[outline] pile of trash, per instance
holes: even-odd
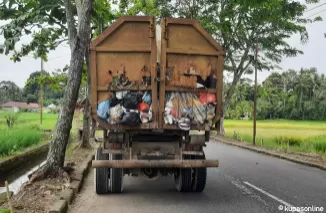
[[[186,131],[190,129],[191,124],[202,125],[207,123],[211,125],[212,120],[215,115],[216,103],[216,93],[201,92],[198,98],[196,94],[189,92],[168,92],[166,96],[164,119],[165,124],[177,124],[179,128]]]
[[[149,123],[152,119],[152,106],[151,108],[152,101],[150,92],[145,92],[145,93],[137,91],[137,92],[126,91],[117,92],[112,94],[109,99],[102,102],[98,104],[97,115],[103,119],[107,120],[108,123],[113,124],[117,124],[136,125],[142,123]]]

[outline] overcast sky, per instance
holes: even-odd
[[[304,51],[304,54],[294,58],[284,58],[280,66],[285,70],[291,68],[295,69],[316,67],[319,73],[323,73],[326,74],[326,62],[325,58],[326,44],[326,39],[323,34],[326,33],[326,10],[315,16],[320,15],[325,21],[323,22],[317,22],[308,26],[309,37],[309,42],[305,45],[300,45],[300,40],[298,35],[292,37],[289,41],[290,44]],[[10,57],[0,53],[0,81],[5,80],[9,80],[15,82],[20,87],[24,87],[26,81],[31,73],[35,71],[39,71],[41,67],[41,59],[36,60],[31,57],[24,57],[21,62],[14,63],[14,62],[10,60]],[[49,61],[44,64],[44,69],[49,72],[53,71],[56,69],[62,69],[67,64],[69,64],[70,58],[70,50],[68,44],[60,45],[55,51],[53,51],[48,55]],[[310,12],[305,13],[305,18],[318,12],[326,9],[326,4]],[[268,72],[262,72],[258,73],[258,81],[260,82],[268,76]],[[19,44],[27,43],[30,38],[22,38]],[[4,42],[4,38],[0,36],[0,45]],[[309,5],[308,9],[317,6],[315,5]],[[5,23],[0,21],[0,26]],[[322,0],[320,4],[325,2],[326,0]],[[253,76],[249,76],[247,77],[253,78]]]

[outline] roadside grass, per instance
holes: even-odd
[[[42,134],[41,136],[41,131],[36,129],[9,129],[5,130],[1,130],[0,133],[0,156],[7,156],[11,154],[22,150],[28,147],[39,144],[41,142]]]
[[[256,144],[259,146],[263,146],[269,148],[273,148],[287,150],[287,149],[295,151],[316,153],[324,155],[326,154],[326,122],[316,121],[302,121],[280,120],[268,120],[260,121],[257,121],[257,129]],[[253,121],[235,120],[225,120],[225,128],[227,136],[239,139],[248,142],[253,142]]]
[[[14,123],[14,128],[19,128],[24,129],[32,127],[30,126],[38,127],[41,129],[51,130],[55,127],[56,121],[58,117],[58,114],[48,114],[44,113],[43,116],[42,125],[40,125],[40,114],[38,113],[19,113],[18,118],[15,124]],[[7,127],[5,116],[10,114],[11,113],[4,112],[0,112],[0,129],[6,129]]]
[[[39,113],[19,113],[17,121],[14,124],[12,128],[8,128],[6,122],[5,116],[6,116],[12,113],[8,112],[0,112],[0,159],[5,159],[9,156],[22,152],[28,148],[42,144],[49,141],[50,137],[49,135],[45,135],[41,132],[44,130],[53,130],[55,126],[58,116],[58,114],[43,114],[43,121],[41,126],[40,123],[40,117]],[[75,131],[76,123],[74,119],[70,135],[70,141],[77,136]]]

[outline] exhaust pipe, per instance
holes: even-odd
[[[149,180],[156,180],[159,176],[159,170],[155,168],[142,168],[141,171],[142,176],[146,179]]]

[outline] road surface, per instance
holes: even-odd
[[[123,194],[95,195],[93,179],[94,175],[93,170],[85,180],[83,188],[73,203],[69,208],[69,213],[105,213],[109,212],[120,213],[171,213],[175,212],[180,213],[208,213],[225,212],[240,213],[286,212],[291,207],[310,207],[320,210],[322,206],[324,211],[309,211],[312,212],[326,212],[326,172],[318,169],[309,167],[236,147],[215,142],[210,142],[205,150],[207,159],[220,159],[220,168],[208,168],[208,174],[207,185],[205,191],[201,193],[180,193],[175,190],[173,181],[171,176],[153,181],[147,181],[140,177],[124,177],[124,190]],[[296,208],[300,212],[306,212]]]

